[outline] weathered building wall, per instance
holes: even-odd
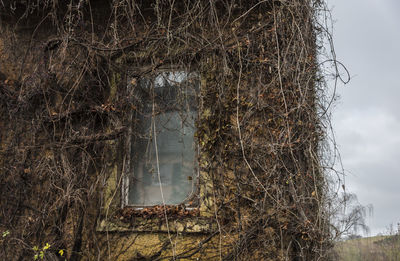
[[[42,251],[45,259],[92,260],[250,260],[312,260],[324,256],[324,250],[329,243],[323,205],[323,178],[319,168],[318,143],[321,136],[315,103],[316,95],[315,32],[313,22],[314,12],[309,1],[296,1],[289,3],[278,1],[183,1],[178,3],[163,1],[74,1],[68,4],[50,1],[38,5],[21,1],[7,1],[6,5],[18,2],[14,10],[7,8],[1,11],[0,40],[1,175],[0,230],[11,232],[1,239],[0,257],[7,259],[31,259]],[[201,78],[200,91],[198,95],[199,113],[196,125],[199,171],[199,206],[190,210],[181,205],[164,207],[158,206],[139,210],[121,206],[121,190],[127,157],[125,151],[132,112],[138,107],[129,97],[128,79],[139,79],[164,67],[198,72]],[[47,242],[51,247],[43,250]]]

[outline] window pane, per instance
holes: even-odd
[[[133,137],[131,161],[133,166],[133,174],[130,179],[129,186],[128,205],[143,206],[159,205],[163,203],[162,197],[163,196],[165,204],[179,204],[190,198],[195,191],[196,169],[195,159],[194,128],[196,113],[193,107],[193,95],[182,95],[184,86],[180,84],[186,80],[187,74],[183,72],[176,73],[164,73],[157,75],[154,79],[153,91],[159,97],[154,97],[155,106],[150,102],[144,110],[143,114],[138,117],[139,123],[134,129],[141,130]],[[149,80],[141,82],[146,89],[151,88]],[[155,143],[157,139],[157,146],[159,173],[157,169],[157,159]],[[157,116],[151,116],[155,107],[159,110],[153,113]],[[156,132],[154,136],[154,124]],[[162,186],[162,195],[160,186]]]

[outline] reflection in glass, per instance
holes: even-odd
[[[152,81],[148,79],[141,79],[139,83],[140,91],[137,97],[143,103],[136,118],[138,123],[134,126],[135,133],[132,138],[131,159],[133,170],[129,183],[128,205],[139,206],[150,206],[163,204],[163,198],[166,205],[179,204],[189,200],[195,191],[196,170],[195,157],[194,132],[195,119],[197,115],[194,95],[196,86],[196,81],[193,76],[185,72],[164,72],[155,76]],[[155,140],[157,141],[158,162],[159,172],[157,170],[157,162]],[[160,184],[163,192],[161,195]]]

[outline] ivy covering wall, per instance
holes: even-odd
[[[35,257],[50,260],[315,260],[326,259],[331,240],[326,176],[321,164],[322,141],[325,137],[324,83],[316,59],[320,48],[318,39],[324,28],[316,22],[325,4],[317,0],[265,1],[220,0],[216,1],[133,0],[95,1],[9,1],[3,0],[0,9],[0,146],[0,233],[0,258],[6,260],[30,260]],[[186,71],[197,71],[201,77],[201,87],[198,95],[199,113],[196,125],[196,141],[199,147],[199,201],[207,202],[199,212],[186,210],[184,206],[158,206],[138,211],[127,208],[121,209],[121,185],[127,156],[125,150],[131,115],[143,101],[133,101],[126,81],[148,76],[164,66]],[[134,231],[135,224],[157,219],[159,225],[142,232]],[[100,220],[122,223],[116,229],[99,229]],[[210,224],[207,230],[189,231],[184,228],[200,222]],[[173,224],[181,224],[182,228],[161,229],[166,219]]]

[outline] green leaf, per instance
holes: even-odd
[[[47,242],[46,244],[43,248],[43,250],[45,250],[49,249],[51,245],[50,246]]]

